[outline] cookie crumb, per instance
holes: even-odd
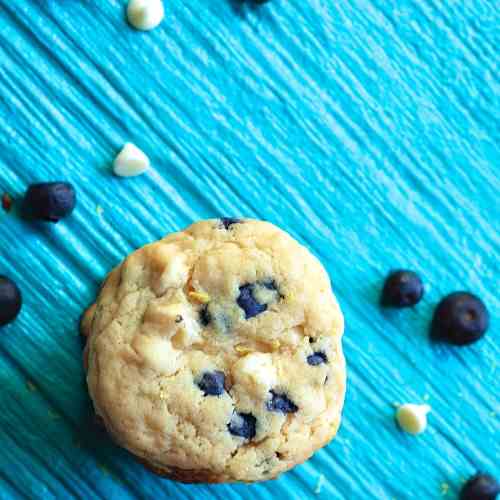
[[[315,488],[314,491],[315,494],[318,495],[321,493],[322,487],[324,483],[324,475],[322,474],[320,474]]]
[[[396,412],[396,419],[401,429],[410,434],[415,435],[424,432],[427,426],[427,414],[431,411],[431,407],[428,405],[421,405],[408,403],[399,406]]]
[[[423,399],[424,401],[428,401],[430,399],[430,395],[426,393],[423,397]]]
[[[96,428],[101,430],[105,429],[105,426],[104,421],[102,417],[96,413],[95,412],[92,416],[92,423]]]
[[[57,420],[61,418],[61,415],[56,412],[56,411],[49,409],[48,412],[49,417],[54,420]]]
[[[113,171],[115,175],[122,177],[130,177],[137,176],[145,172],[150,166],[150,161],[144,152],[132,143],[126,143],[120,152],[116,157],[113,163]]]
[[[4,211],[8,212],[11,210],[13,202],[12,198],[8,193],[4,193],[1,200],[2,202],[2,207],[4,210]]]
[[[235,349],[238,353],[243,354],[247,354],[253,352],[253,349],[248,346],[242,345],[244,344],[240,344],[235,346]]]
[[[101,205],[97,205],[96,208],[96,212],[98,216],[102,216],[102,215],[104,212],[104,210],[102,206]]]
[[[103,464],[98,464],[98,468],[100,469],[102,473],[108,476],[110,475],[110,472],[108,468]]]
[[[206,304],[210,302],[210,296],[206,293],[202,292],[198,292],[192,291],[193,292],[189,292],[189,297],[194,300],[203,304]]]
[[[274,350],[278,350],[281,346],[281,344],[279,340],[274,339],[270,341],[269,341],[268,345]]]
[[[444,482],[440,484],[440,492],[442,496],[446,496],[448,494],[450,487],[448,483]]]
[[[35,392],[37,390],[35,385],[30,381],[26,381],[26,385],[27,389],[31,392]]]

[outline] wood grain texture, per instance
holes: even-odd
[[[462,480],[480,468],[500,476],[499,371],[500,127],[499,34],[500,12],[491,0],[339,0],[274,0],[256,9],[235,0],[166,0],[166,21],[152,33],[133,32],[125,23],[124,0],[0,0],[0,189],[19,197],[30,182],[59,179],[71,181],[78,190],[78,208],[70,219],[55,226],[26,223],[14,212],[0,215],[0,272],[18,281],[26,301],[18,321],[0,331],[0,498],[142,498],[250,498],[421,499],[456,498]],[[82,310],[90,303],[103,276],[131,250],[199,218],[239,215],[266,219],[283,227],[309,247],[327,266],[346,317],[345,350],[350,371],[343,424],[336,440],[306,463],[276,481],[254,485],[187,486],[154,477],[90,427],[77,325]],[[467,288],[485,299],[493,319],[488,337],[470,348],[450,349],[432,346],[426,337],[433,308],[444,293]],[[428,292],[415,310],[382,313],[377,304],[382,281],[389,269],[404,266],[420,271]],[[393,423],[393,401],[422,402],[427,397],[433,409],[428,431],[417,439],[401,434]],[[155,169],[141,178],[125,180],[112,177],[109,166],[124,141],[133,141],[150,155]],[[315,492],[321,474],[325,479],[319,495]],[[442,496],[441,484],[449,484],[449,494]]]

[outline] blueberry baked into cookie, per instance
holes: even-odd
[[[87,338],[85,352],[88,387],[96,412],[115,441],[138,457],[141,462],[157,473],[185,482],[206,482],[257,481],[271,479],[309,458],[315,450],[327,444],[336,433],[339,426],[345,391],[345,365],[341,347],[343,317],[332,291],[328,275],[315,257],[286,233],[269,223],[255,220],[220,219],[199,222],[182,231],[135,251],[109,274],[94,305],[89,308],[82,319],[82,332]]]

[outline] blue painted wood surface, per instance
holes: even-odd
[[[0,189],[19,197],[30,182],[57,179],[72,181],[78,192],[78,208],[71,218],[55,226],[24,222],[15,211],[0,214],[0,273],[16,279],[26,299],[21,316],[0,333],[0,498],[271,498],[420,499],[455,498],[463,480],[479,468],[500,475],[498,335],[499,312],[500,149],[499,8],[492,0],[273,0],[258,9],[234,0],[166,0],[166,19],[159,29],[145,34],[132,31],[124,20],[124,0],[0,0]],[[223,215],[240,215],[268,219],[289,231],[318,255],[329,271],[346,318],[345,350],[350,374],[343,424],[336,440],[306,463],[274,482],[252,485],[186,486],[153,477],[91,427],[77,329],[79,314],[92,299],[104,274],[133,249],[198,219]],[[467,288],[485,299],[493,318],[488,337],[469,348],[443,349],[429,344],[427,333],[433,307],[444,293]],[[424,300],[413,310],[383,313],[377,305],[382,280],[389,269],[402,266],[420,271],[428,288]],[[133,141],[150,155],[155,169],[141,178],[125,180],[112,177],[109,163],[125,141]],[[392,402],[427,402],[432,405],[429,431],[417,439],[403,434],[394,426]]]

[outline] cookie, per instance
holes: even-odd
[[[183,482],[249,482],[271,479],[309,458],[315,450],[327,444],[336,433],[339,426],[345,391],[345,365],[341,347],[343,317],[332,291],[328,275],[315,257],[286,233],[269,223],[255,220],[222,219],[202,221],[134,252],[108,275],[96,301],[84,316],[81,326],[87,340],[86,350],[88,387],[96,412],[113,438],[155,472]]]

